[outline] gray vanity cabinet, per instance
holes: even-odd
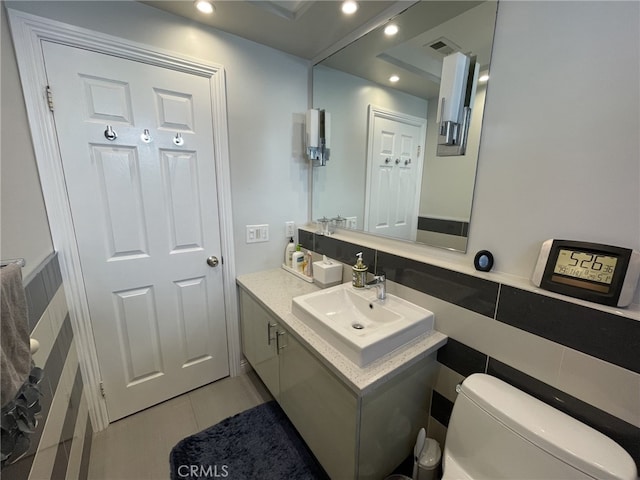
[[[431,387],[435,379],[435,353],[398,373],[365,394],[359,394],[347,385],[289,331],[264,307],[248,293],[240,287],[241,324],[243,353],[253,367],[331,478],[340,479],[354,478],[371,480],[383,478],[402,462],[411,451],[418,429],[427,424]]]
[[[357,444],[358,398],[291,334],[286,333],[286,343],[280,352],[280,405],[314,454],[331,478],[340,479],[354,478],[356,474]]]
[[[279,375],[278,343],[280,339],[277,320],[253,298],[240,288],[240,307],[242,342],[243,354],[276,400],[279,400],[279,394],[280,386]]]

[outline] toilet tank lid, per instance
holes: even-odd
[[[504,382],[494,377],[484,374],[473,374],[464,380],[460,392],[510,429],[532,442],[539,447],[577,469],[595,478],[637,479],[637,471],[635,463],[628,453],[614,441],[592,428]]]

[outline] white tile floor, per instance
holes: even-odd
[[[227,378],[188,393],[111,424],[106,430],[94,435],[89,470],[89,480],[158,480],[169,479],[169,454],[174,445],[185,437],[205,429],[228,417],[273,399],[254,372],[231,378]]]

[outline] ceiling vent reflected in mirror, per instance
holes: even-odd
[[[461,47],[445,37],[441,37],[431,42],[427,42],[423,47],[428,47],[430,53],[436,53],[440,58],[444,58],[444,57],[453,53],[461,51]]]

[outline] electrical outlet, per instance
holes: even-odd
[[[346,228],[351,229],[356,229],[357,227],[357,217],[353,216],[355,217],[346,217]]]
[[[288,237],[294,237],[295,235],[295,222],[293,221],[289,221],[285,222],[285,236]]]
[[[246,243],[250,243],[269,242],[269,224],[263,224],[261,225],[246,225]]]

